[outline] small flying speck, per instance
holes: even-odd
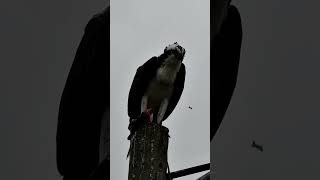
[[[263,152],[263,146],[261,145],[256,144],[256,143],[254,140],[251,145],[251,147],[255,148],[261,152]]]

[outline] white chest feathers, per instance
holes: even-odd
[[[156,76],[157,80],[158,80],[162,83],[168,84],[172,84],[174,83],[178,72],[179,72],[181,65],[181,61],[177,60],[174,56],[170,56],[166,59],[165,59],[163,63],[157,71],[157,75]]]

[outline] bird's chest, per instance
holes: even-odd
[[[155,79],[153,79],[147,88],[145,95],[148,97],[148,106],[152,108],[158,108],[163,100],[163,99],[167,98],[168,100],[171,96],[173,91],[173,84],[165,84]]]

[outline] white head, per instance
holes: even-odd
[[[185,49],[182,47],[176,42],[175,43],[170,45],[165,48],[164,53],[166,56],[166,57],[163,61],[157,72],[157,79],[164,83],[171,84],[173,84],[176,78],[176,76],[180,69],[185,53]]]
[[[176,42],[167,46],[166,47],[164,50],[164,54],[174,54],[176,57],[177,58],[181,61],[183,61],[183,60],[185,53],[185,49]]]

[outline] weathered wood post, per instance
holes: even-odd
[[[129,164],[129,169],[128,180],[166,180],[166,176],[168,167],[167,154],[168,147],[169,129],[159,124],[155,123],[144,123],[135,133],[130,141],[130,148],[129,157],[130,155]]]

